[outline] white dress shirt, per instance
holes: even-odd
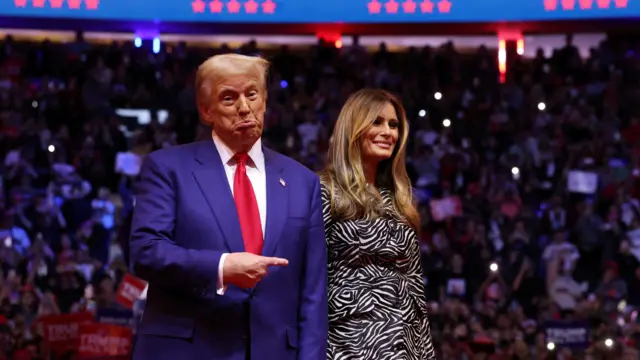
[[[246,173],[252,185],[258,206],[262,229],[263,237],[265,232],[267,206],[265,161],[260,138],[247,153],[250,159],[246,165]],[[217,137],[213,134],[213,140],[221,159],[231,191],[234,192],[234,181],[237,165],[233,157],[236,154]],[[223,268],[227,253],[221,256],[218,268],[217,295],[223,295],[226,288],[223,281]]]

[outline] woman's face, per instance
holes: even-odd
[[[361,151],[364,163],[376,163],[391,158],[399,137],[399,121],[395,109],[391,103],[387,103],[382,110],[374,122],[365,132],[362,136],[361,143]]]

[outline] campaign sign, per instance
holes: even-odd
[[[431,214],[434,221],[442,221],[448,218],[453,217],[461,216],[463,213],[463,208],[461,200],[458,196],[451,196],[441,199],[435,199],[431,200],[430,204]]]
[[[132,310],[124,309],[119,309],[99,308],[96,312],[96,321],[100,323],[107,324],[117,325],[122,326],[134,326],[134,318]]]
[[[94,314],[87,312],[78,313],[54,315],[45,316],[39,319],[43,330],[44,340],[54,352],[59,352],[74,351],[78,349],[79,333],[79,329],[82,324],[90,323],[94,321]]]
[[[126,327],[107,324],[93,324],[82,324],[80,328],[80,336],[78,353],[80,358],[85,359],[106,358],[115,357],[122,358],[130,356],[132,341],[132,330]]]
[[[139,299],[147,285],[145,281],[134,276],[130,274],[126,274],[121,282],[117,292],[116,298],[116,302],[124,306],[128,309],[132,309],[135,301]]]
[[[546,341],[554,343],[558,347],[565,347],[577,349],[583,349],[588,347],[589,343],[589,329],[588,324],[581,322],[550,322],[545,325],[545,333]]]

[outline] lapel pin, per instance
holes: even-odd
[[[279,181],[280,183],[283,187],[286,187],[286,183],[281,177]]]

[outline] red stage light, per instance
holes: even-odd
[[[14,5],[17,7],[22,8],[26,7],[27,3],[27,0],[14,0]]]
[[[561,2],[563,10],[573,10],[575,7],[575,0],[562,0]]]
[[[616,9],[617,8],[626,8],[628,4],[628,0],[614,0]]]
[[[55,9],[62,8],[63,2],[63,0],[49,0],[51,5],[51,7]]]
[[[68,7],[71,9],[80,9],[81,4],[81,0],[68,0]]]
[[[43,8],[45,4],[45,0],[33,0],[32,3],[33,7],[38,8]]]
[[[596,0],[599,8],[604,9],[609,8],[610,6],[611,1],[609,0]]]

